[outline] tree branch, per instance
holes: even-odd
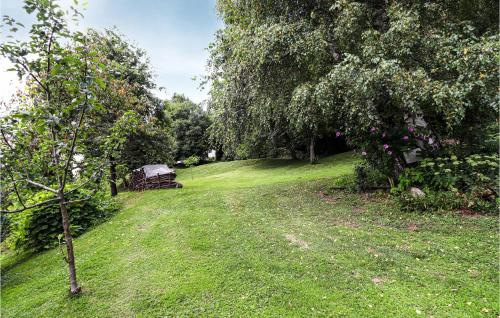
[[[8,173],[13,183],[14,190],[18,199],[19,203],[24,207],[22,208],[26,208],[26,207],[18,191],[16,183],[14,178],[10,170],[11,169],[6,169],[9,170]]]
[[[77,141],[79,129],[83,121],[84,116],[86,107],[84,106],[81,113],[77,126],[74,133],[70,150],[64,169],[63,174],[61,189],[65,186],[70,164],[73,157],[76,144],[76,139]]]
[[[55,204],[57,204],[59,200],[58,198],[53,198],[55,199],[50,199],[39,203],[14,210],[0,210],[0,213],[17,213],[21,212],[34,208],[42,206],[47,206]]]
[[[16,182],[24,181],[30,184],[38,187],[51,192],[53,193],[57,193],[57,191],[49,187],[37,182],[33,181],[28,178],[27,178],[20,180],[15,180],[11,175],[12,182],[14,183],[14,187],[17,194],[17,189],[15,185]],[[14,151],[14,149],[12,145],[11,145],[6,137],[5,133],[3,129],[0,129],[0,131],[4,141],[11,150]],[[25,171],[26,177],[28,177],[26,169]],[[22,201],[19,202],[24,205]]]
[[[23,179],[19,181],[24,181],[30,184],[38,187],[53,193],[57,193],[57,190],[55,190],[49,187],[37,182],[33,181],[29,179]]]
[[[5,133],[3,129],[0,129],[1,134],[4,141],[9,148],[10,149],[13,151],[14,151],[14,149],[12,145],[10,143],[6,137]]]
[[[97,189],[96,188],[93,192],[86,197],[81,199],[66,201],[64,203],[65,205],[69,205],[72,204],[86,201],[92,198],[92,197],[97,191]],[[67,194],[66,192],[65,195]]]
[[[28,74],[30,76],[47,92],[48,90],[48,88],[43,84],[41,82],[25,64],[18,59],[20,58],[16,58],[16,60],[24,69]]]
[[[49,76],[51,69],[51,57],[50,59],[52,46],[53,37],[55,30],[55,23],[51,29],[47,51],[47,76]]]
[[[70,164],[71,164],[72,157],[73,157],[77,139],[78,137],[79,130],[83,121],[83,120],[88,102],[88,95],[89,94],[85,93],[85,102],[81,112],[79,120],[74,132],[71,146],[69,154],[66,162],[65,167],[63,172],[62,181],[60,185],[60,190],[63,190],[66,183],[67,176]],[[87,75],[88,69],[87,61],[87,57],[85,55],[85,75]]]
[[[75,188],[74,188],[67,192],[65,192],[65,195],[72,193],[81,188],[85,186],[91,182],[96,180],[94,178],[96,177],[98,173],[102,171],[102,166],[105,164],[102,164],[98,169],[98,170],[93,173],[89,179]]]

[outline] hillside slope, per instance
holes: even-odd
[[[463,217],[452,214],[442,216],[403,214],[383,195],[370,196],[341,193],[324,194],[332,178],[352,173],[356,158],[348,153],[325,158],[317,165],[281,160],[254,160],[216,163],[179,171],[179,178],[185,188],[119,194],[124,206],[115,217],[75,240],[78,276],[84,292],[76,298],[68,298],[66,267],[57,249],[28,258],[6,254],[3,259],[1,317],[240,317],[327,316],[360,317],[410,317],[414,316],[455,317],[496,316],[498,305],[498,230],[496,217]]]

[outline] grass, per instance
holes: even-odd
[[[309,317],[313,316],[346,317],[496,317],[498,313],[498,245],[499,241],[497,217],[466,217],[452,213],[444,215],[403,214],[383,195],[358,195],[336,192],[330,195],[324,194],[333,178],[352,173],[355,158],[348,153],[323,159],[318,165],[282,160],[254,160],[217,163],[179,171],[179,178],[185,188],[119,194],[124,207],[116,216],[75,240],[78,276],[84,292],[78,297],[68,297],[66,267],[57,249],[29,257],[7,253],[3,256],[1,317],[251,317]]]

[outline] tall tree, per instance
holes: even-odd
[[[27,82],[26,93],[20,101],[19,111],[2,118],[1,141],[2,166],[8,178],[2,180],[2,189],[12,194],[11,206],[1,213],[15,213],[36,207],[57,204],[60,210],[67,253],[66,259],[69,267],[70,292],[75,295],[81,290],[77,280],[70,217],[72,201],[66,198],[77,189],[96,186],[93,181],[99,174],[99,165],[90,158],[78,158],[83,148],[82,138],[86,135],[89,116],[100,107],[95,92],[104,86],[95,52],[90,47],[85,36],[78,32],[71,32],[67,27],[66,14],[55,1],[45,0],[25,0],[24,10],[28,13],[35,14],[37,21],[29,29],[29,41],[10,40],[0,45],[0,53],[9,59],[20,78],[26,78]],[[5,15],[4,23],[13,32],[24,25]],[[36,194],[42,190],[51,194],[52,198],[39,202]],[[81,14],[72,7],[72,17],[76,18]],[[74,166],[79,166],[80,170],[76,175]],[[75,183],[69,187],[71,180]]]
[[[117,165],[125,165],[129,170],[154,161],[164,162],[172,159],[174,147],[171,129],[163,110],[163,105],[160,100],[153,95],[152,91],[156,86],[154,82],[151,67],[145,51],[128,42],[123,35],[114,30],[107,30],[100,32],[90,29],[88,33],[90,44],[98,53],[98,57],[101,63],[106,66],[107,71],[111,76],[107,77],[105,87],[96,93],[104,108],[92,118],[94,136],[87,141],[94,145],[90,147],[92,156],[101,156],[106,152],[109,162],[109,181],[111,194],[116,195],[118,191],[117,186]],[[123,125],[123,120],[129,120],[132,112],[136,118],[137,122],[134,126]],[[116,135],[121,133],[125,139],[116,139]],[[113,135],[114,144],[109,144],[111,133]],[[119,129],[114,129],[117,125],[121,125]]]
[[[210,109],[215,118],[212,132],[224,144],[226,152],[230,152],[242,142],[254,147],[264,147],[272,156],[280,147],[289,147],[292,152],[297,144],[309,145],[310,157],[314,162],[314,140],[321,134],[320,125],[310,125],[319,114],[314,104],[303,105],[305,88],[314,85],[335,62],[336,55],[332,54],[328,41],[328,30],[323,26],[313,23],[307,15],[316,6],[308,2],[284,1],[277,2],[263,1],[250,1],[242,2],[218,1],[219,8],[227,27],[218,33],[215,42],[211,47],[212,56],[210,61],[212,86]],[[332,117],[329,124],[335,124]],[[315,98],[306,98],[312,102]]]
[[[215,41],[210,47],[211,55],[210,63],[212,84],[210,110],[215,119],[211,129],[213,136],[230,152],[243,142],[258,146],[261,140],[268,140],[271,147],[278,147],[294,139],[313,140],[315,134],[339,128],[353,146],[364,149],[374,132],[379,132],[385,139],[378,138],[376,151],[372,151],[368,157],[374,161],[387,157],[396,167],[405,165],[404,152],[410,147],[399,142],[411,128],[415,137],[430,138],[433,145],[421,146],[423,151],[434,152],[443,139],[457,139],[465,149],[477,149],[477,143],[498,115],[496,57],[499,50],[497,29],[498,17],[498,2],[487,0],[473,1],[360,1],[344,0],[332,1],[258,0],[240,1],[218,0],[218,8],[226,26],[217,33]]]
[[[200,105],[196,104],[183,95],[174,94],[172,98],[166,102],[166,109],[168,116],[172,121],[172,126],[176,141],[176,159],[180,160],[185,159],[191,156],[196,156],[202,158],[206,158],[210,149],[207,129],[210,125],[210,120],[207,114]]]

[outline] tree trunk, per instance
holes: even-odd
[[[110,186],[111,196],[116,196],[118,193],[116,182],[117,177],[116,172],[116,164],[113,158],[114,157],[110,157],[110,181],[109,179]]]
[[[70,230],[70,223],[68,211],[66,207],[65,202],[64,194],[61,189],[58,194],[60,210],[61,212],[64,234],[67,250],[67,259],[69,270],[70,290],[71,294],[75,295],[79,293],[81,289],[77,282],[75,262],[72,240],[72,236]]]
[[[127,178],[125,177],[123,177],[123,183],[125,188],[128,189],[129,188],[129,184]]]
[[[221,161],[223,157],[224,154],[221,146],[220,148],[216,149],[216,161]]]
[[[312,137],[310,138],[309,155],[310,163],[312,164],[316,162],[315,149],[315,144],[314,137]]]

